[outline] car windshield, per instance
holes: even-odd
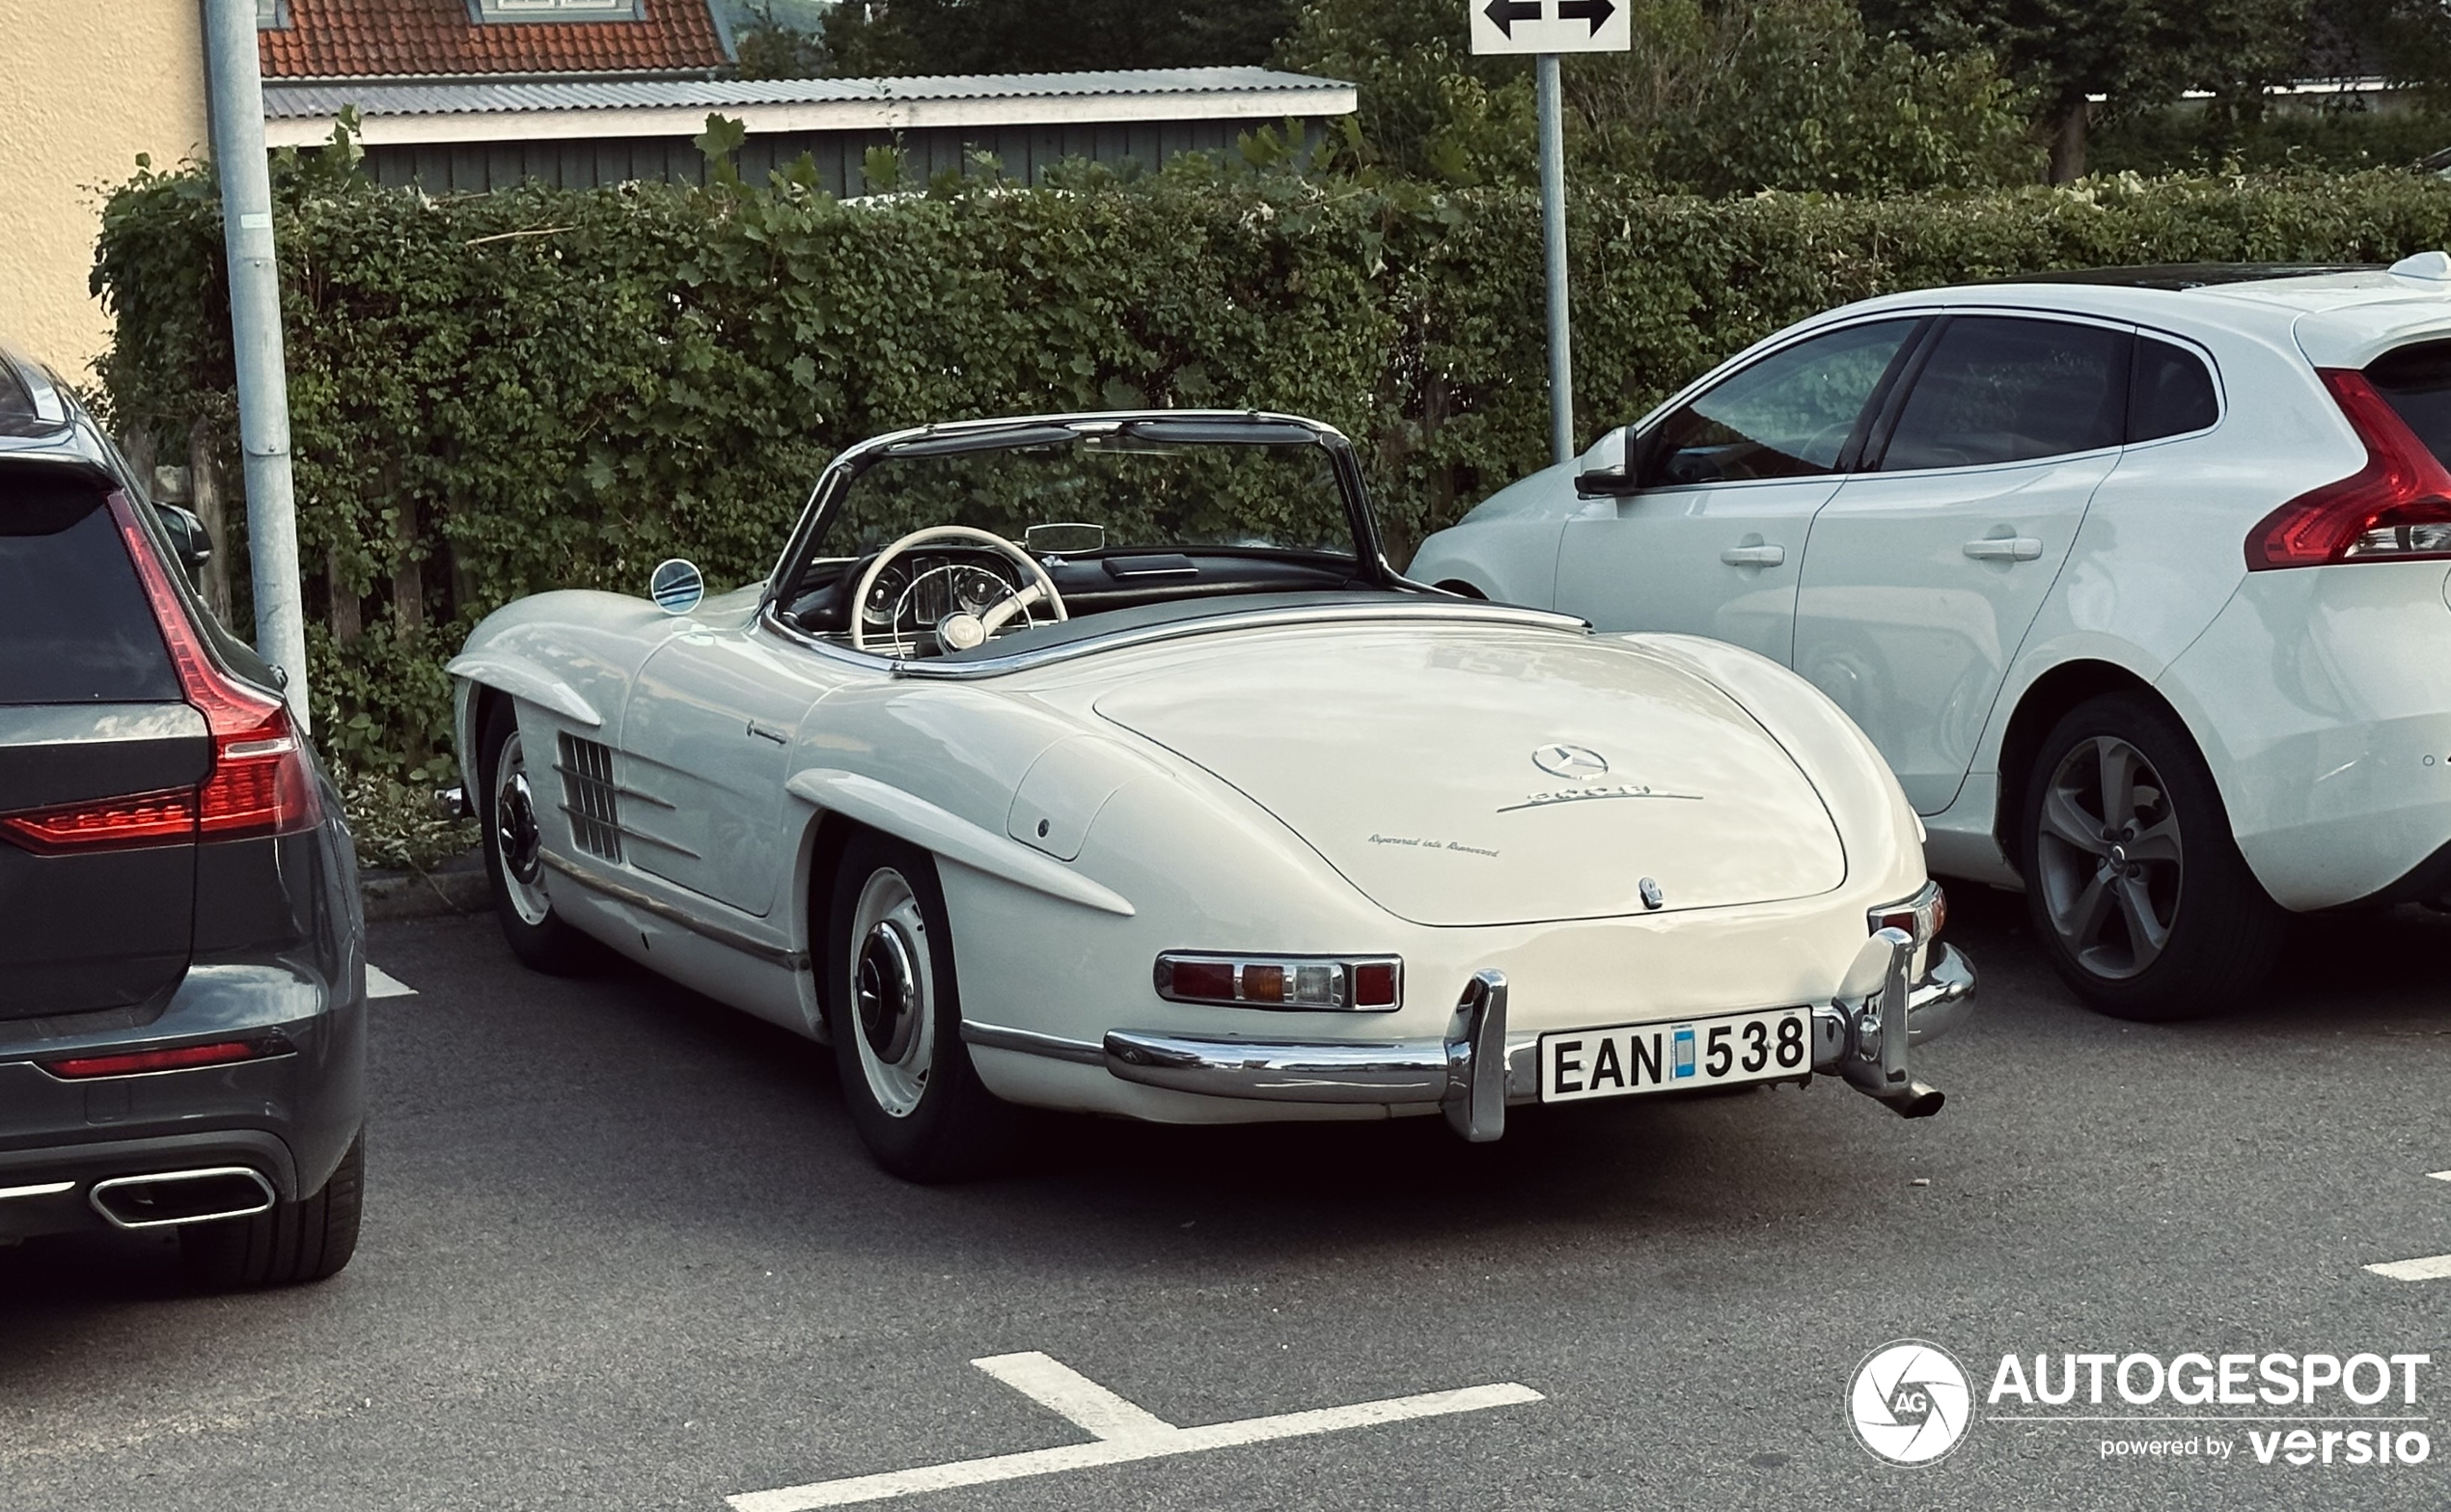
[[[1159,422],[1091,427],[1048,426],[1018,431],[984,450],[981,437],[924,438],[888,452],[857,476],[827,522],[818,549],[828,558],[863,557],[917,530],[950,525],[983,530],[1036,550],[1069,553],[1107,551],[1266,550],[1355,557],[1356,535],[1331,454],[1308,433],[1292,426],[1244,426],[1255,440],[1215,440],[1220,427]],[[1049,527],[1088,527],[1067,534]]]

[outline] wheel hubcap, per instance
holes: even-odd
[[[851,1049],[858,1056],[867,1086],[878,1108],[893,1117],[906,1117],[916,1111],[926,1090],[932,1066],[935,1033],[931,946],[921,905],[906,877],[889,866],[871,872],[855,906],[850,938],[856,943],[846,984],[858,1023]]]
[[[493,811],[493,841],[509,902],[520,918],[530,925],[543,921],[550,904],[541,888],[542,852],[532,789],[525,769],[521,738],[515,731],[508,738],[498,758]]]
[[[2181,898],[2185,862],[2179,820],[2159,773],[2140,750],[2114,736],[2096,736],[2080,742],[2062,756],[2046,792],[2036,847],[2037,878],[2048,917],[2063,947],[2091,974],[2109,979],[2132,977],[2148,969],[2167,948]]]

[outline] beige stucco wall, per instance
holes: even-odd
[[[204,154],[207,132],[200,0],[0,0],[0,338],[81,383],[109,340],[108,321],[87,287],[99,222],[99,186],[126,179],[139,152],[149,152],[157,167]]]

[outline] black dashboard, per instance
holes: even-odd
[[[1331,590],[1351,586],[1361,574],[1350,557],[1218,549],[1178,552],[1123,549],[1040,560],[1073,617],[1226,594]],[[992,548],[931,547],[912,552],[888,564],[862,606],[867,632],[893,634],[898,612],[902,632],[927,629],[957,611],[982,615],[1025,586],[1018,565]],[[812,634],[843,634],[851,627],[846,600],[874,559],[873,554],[853,561],[813,563],[783,612],[786,622]]]

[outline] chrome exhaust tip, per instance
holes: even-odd
[[[88,1199],[96,1212],[117,1228],[133,1231],[253,1216],[272,1209],[278,1196],[268,1179],[251,1168],[210,1168],[113,1178],[95,1183]]]

